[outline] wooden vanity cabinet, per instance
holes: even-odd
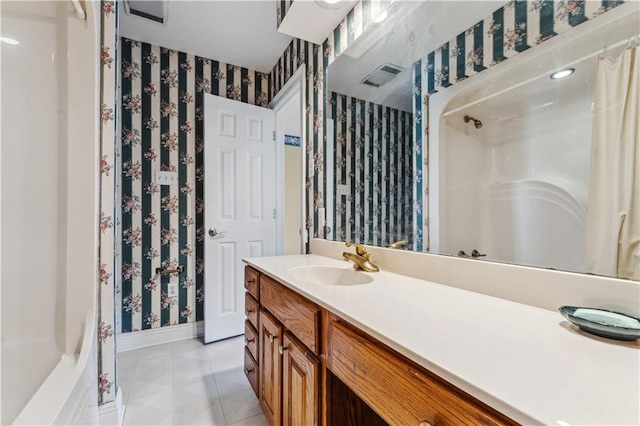
[[[259,395],[260,405],[270,425],[277,426],[283,425],[288,426],[316,425],[320,424],[320,363],[317,352],[320,348],[320,336],[321,308],[267,276],[260,275],[260,302],[258,323]]]
[[[258,380],[258,394],[261,407],[271,426],[334,425],[348,426],[419,425],[447,426],[462,425],[513,425],[517,423],[474,398],[337,316],[321,308],[301,295],[264,274],[257,274],[259,286],[247,292],[248,302],[260,304],[249,306],[249,310],[257,309],[257,318],[253,319],[254,312],[248,312],[246,339],[251,339],[252,325],[257,325],[257,348],[248,340],[245,352],[245,365],[249,370],[253,366],[258,375],[247,374],[250,380]],[[248,267],[247,277],[255,277],[258,272]],[[253,358],[257,349],[258,357]]]

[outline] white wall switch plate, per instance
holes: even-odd
[[[337,195],[340,196],[347,196],[349,193],[348,186],[346,185],[339,185],[341,184],[337,185]]]
[[[169,283],[168,286],[168,297],[177,297],[178,295],[178,284],[176,283]]]
[[[155,171],[155,183],[159,185],[178,185],[178,173],[169,171]]]

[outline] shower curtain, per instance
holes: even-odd
[[[637,47],[625,50],[617,59],[599,58],[593,113],[593,138],[592,142],[587,221],[587,233],[586,262],[587,272],[603,275],[640,280],[640,82],[640,60]]]

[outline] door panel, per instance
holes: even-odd
[[[226,220],[235,220],[236,200],[236,165],[235,152],[230,150],[220,150],[220,180],[215,184],[219,185],[218,191],[222,196],[219,205],[219,217],[217,218],[219,222]]]
[[[220,258],[218,263],[220,266],[220,281],[221,285],[219,287],[220,291],[219,298],[221,305],[219,309],[220,314],[227,315],[229,314],[234,315],[236,304],[236,298],[235,283],[236,279],[235,274],[236,249],[234,241],[229,243],[224,242],[219,244],[219,251],[218,251]]]
[[[249,153],[249,166],[248,171],[249,175],[248,196],[250,208],[249,209],[248,219],[253,220],[263,220],[263,195],[261,181],[263,173],[263,160],[262,155],[255,153]]]
[[[244,290],[242,258],[275,255],[275,223],[273,211],[275,204],[275,144],[273,140],[274,114],[271,110],[211,95],[205,94],[205,234],[205,342],[211,342],[242,334],[244,330]]]
[[[249,257],[262,257],[263,255],[263,251],[262,246],[263,248],[263,242],[261,241],[249,241],[248,243],[248,247]]]

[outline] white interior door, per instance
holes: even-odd
[[[211,342],[242,334],[244,330],[244,271],[242,258],[273,255],[275,251],[275,169],[274,114],[272,110],[243,103],[205,93],[205,272],[205,343]]]

